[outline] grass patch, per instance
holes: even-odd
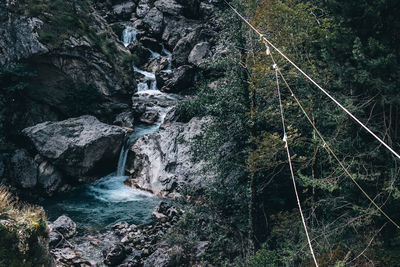
[[[48,235],[48,228],[46,222],[44,211],[42,208],[30,205],[18,203],[5,186],[0,185],[0,266],[8,266],[12,267],[23,266],[49,266],[50,262],[49,254],[46,239]]]

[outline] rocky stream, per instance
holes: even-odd
[[[0,42],[2,57],[1,64],[28,59],[39,69],[38,87],[53,88],[51,92],[39,90],[32,96],[30,105],[36,107],[19,119],[23,142],[13,153],[8,168],[0,160],[1,171],[11,177],[9,183],[23,194],[38,200],[33,201],[44,207],[50,225],[50,249],[57,266],[173,266],[184,254],[181,248],[161,241],[164,234],[182,216],[182,211],[174,205],[173,198],[181,196],[181,191],[186,185],[201,188],[204,181],[197,174],[203,164],[191,162],[189,142],[202,131],[207,119],[194,118],[188,123],[178,122],[175,107],[178,101],[189,97],[205,60],[224,54],[224,46],[216,42],[218,25],[212,16],[217,1],[136,0],[99,3],[92,15],[99,26],[98,32],[102,33],[112,26],[122,27],[119,38],[107,32],[120,51],[136,57],[128,69],[114,64],[122,64],[120,59],[111,62],[82,37],[73,35],[66,39],[61,47],[53,51],[39,41],[37,30],[45,23],[35,18],[20,17],[9,8],[18,6],[18,2],[8,1],[0,6],[0,11],[8,15],[9,22],[0,21],[2,28],[9,28],[6,33],[16,31]],[[101,102],[91,114],[71,118],[61,106],[74,104],[65,102],[66,83],[79,82],[88,83],[101,94]],[[207,242],[199,242],[197,258],[201,261],[201,256],[207,246]],[[14,42],[16,46],[13,51],[9,45]]]

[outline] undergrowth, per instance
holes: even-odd
[[[50,266],[50,260],[47,243],[48,229],[46,222],[44,210],[40,207],[19,203],[11,194],[5,186],[0,186],[0,266],[14,267],[27,266]]]

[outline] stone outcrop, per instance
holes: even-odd
[[[207,42],[201,42],[194,46],[194,47],[190,53],[188,58],[188,62],[191,64],[198,66],[202,64],[210,55],[210,44]]]
[[[172,71],[172,77],[165,82],[164,81],[164,85],[161,90],[166,92],[175,93],[186,91],[191,88],[193,87],[193,82],[195,75],[195,70],[192,66],[188,65],[184,65],[177,68]]]
[[[92,116],[82,116],[58,122],[45,122],[23,130],[23,134],[28,138],[34,146],[38,154],[49,161],[69,177],[76,180],[81,181],[94,175],[104,175],[115,168],[119,153],[125,139],[126,129],[116,126],[112,126],[102,123]]]
[[[67,216],[63,215],[58,218],[52,223],[49,224],[50,230],[50,232],[56,232],[62,235],[66,239],[70,238],[75,235],[77,231],[77,227],[75,222]]]
[[[122,20],[129,20],[136,9],[136,3],[132,1],[127,1],[113,6],[113,11],[117,18],[118,18]]]
[[[104,262],[105,264],[111,266],[115,266],[121,263],[125,259],[126,255],[125,249],[123,245],[119,244],[116,244],[107,250],[103,251],[104,259],[105,257]]]
[[[152,8],[146,15],[143,20],[143,22],[149,33],[155,36],[159,36],[162,33],[164,25],[164,17],[162,12],[156,8]]]
[[[130,157],[128,164],[128,172],[132,174],[129,183],[133,186],[146,190],[158,195],[167,196],[176,196],[185,186],[189,185],[200,189],[205,181],[197,173],[202,168],[202,163],[193,163],[191,160],[190,143],[194,137],[201,133],[203,126],[207,123],[208,119],[202,119],[194,118],[188,124],[178,123],[173,123],[168,127],[153,134],[145,136],[137,140],[131,148]]]
[[[43,24],[43,22],[36,18],[31,18],[17,17],[8,13],[8,17],[0,19],[0,65],[2,65],[15,61],[28,58],[34,55],[47,53],[49,50],[38,40],[39,36],[37,32]],[[0,4],[0,8],[4,4]]]

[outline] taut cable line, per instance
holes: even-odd
[[[291,158],[286,130],[285,122],[284,113],[281,97],[279,82],[278,72],[278,68],[275,62],[273,66],[275,70],[276,81],[277,85],[277,90],[280,108],[280,112],[283,130],[284,135],[283,140],[285,144],[286,151],[287,153],[291,176],[295,194],[303,226],[307,239],[310,251],[314,261],[316,267],[318,267],[318,265],[314,252],[309,235],[306,224],[301,205],[300,199],[298,193],[296,184],[294,174]]]
[[[260,38],[275,50],[293,66],[319,89],[329,98],[344,111],[354,120],[361,126],[377,140],[383,145],[394,155],[400,160],[400,155],[392,148],[385,142],[380,138],[345,107],[340,103],[330,94],[324,89],[298,66],[272,43],[258,30],[245,18],[226,0],[223,0],[243,21],[260,36]]]
[[[286,86],[290,92],[292,97],[293,97],[307,119],[323,143],[323,147],[333,156],[347,175],[359,189],[376,208],[396,227],[400,230],[400,227],[389,215],[385,213],[366,192],[361,186],[354,178],[335,153],[317,128],[314,122],[313,122],[303,106],[299,100],[296,96],[286,80],[280,70],[278,68],[277,72],[278,71],[280,75]],[[274,62],[274,60],[272,54],[271,56]]]

